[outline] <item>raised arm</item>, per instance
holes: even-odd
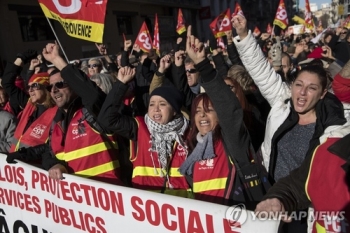
[[[238,15],[233,17],[232,22],[233,27],[236,29],[238,36],[234,38],[234,42],[240,55],[241,60],[257,86],[264,97],[269,103],[272,107],[277,101],[283,101],[290,97],[290,91],[287,85],[283,83],[281,77],[274,70],[267,60],[258,44],[253,36],[250,31],[248,32],[246,19],[243,17]]]
[[[203,45],[200,41],[191,34],[191,26],[189,26],[187,30],[188,34],[187,38],[186,51],[189,57],[194,61],[196,69],[201,73],[201,83],[213,104],[218,117],[222,132],[223,138],[229,154],[234,156],[234,153],[238,153],[239,155],[243,155],[247,154],[250,144],[249,134],[244,125],[243,120],[243,111],[237,97],[229,88],[221,77],[218,77],[216,70],[211,66],[209,61],[205,56]]]
[[[137,140],[137,131],[138,127],[136,121],[132,117],[124,115],[120,113],[120,109],[122,104],[123,98],[125,94],[128,89],[127,83],[132,80],[135,75],[135,69],[131,69],[130,67],[121,67],[118,72],[118,80],[114,84],[111,91],[108,94],[105,101],[102,106],[99,114],[97,120],[98,122],[105,131],[112,132],[129,139],[133,140]]]
[[[20,75],[23,65],[31,61],[31,59],[36,58],[37,54],[36,50],[28,50],[25,52],[17,54],[17,57],[14,63],[8,63],[5,69],[4,74],[2,78],[2,85],[5,90],[8,94],[10,98],[10,104],[16,116],[24,108],[27,103],[29,98],[28,94],[23,91],[15,85],[16,77]]]
[[[97,116],[104,101],[107,95],[92,81],[88,78],[86,74],[79,69],[73,65],[68,65],[64,59],[59,55],[59,48],[57,44],[49,43],[43,50],[43,55],[45,59],[51,62],[55,67],[61,71],[61,76],[68,84],[73,90],[76,94],[82,98],[82,102],[84,106],[89,112],[95,116]]]
[[[160,61],[158,69],[155,73],[151,82],[149,92],[150,94],[154,89],[163,85],[165,76],[165,72],[167,71],[171,64],[171,55],[166,55],[160,59]]]

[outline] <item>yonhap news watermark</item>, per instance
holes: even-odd
[[[232,206],[227,209],[225,215],[226,219],[230,222],[231,227],[242,225],[247,221],[248,217],[253,221],[257,220],[261,221],[268,220],[299,220],[307,218],[310,221],[321,221],[325,222],[332,221],[346,221],[346,215],[345,211],[315,211],[311,209],[309,210],[293,211],[289,213],[285,212],[275,212],[261,211],[257,214],[252,211],[247,211],[244,204],[237,204],[239,205]]]

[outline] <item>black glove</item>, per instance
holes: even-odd
[[[15,159],[17,159],[21,160],[25,158],[26,152],[26,148],[21,148],[17,151],[12,153],[7,153],[7,157],[6,159],[7,163],[16,163]]]
[[[17,56],[17,58],[20,58],[24,64],[25,64],[31,61],[32,59],[37,58],[37,54],[38,55],[36,50],[28,49],[28,50],[22,53],[18,53]]]

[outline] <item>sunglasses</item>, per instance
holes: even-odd
[[[100,65],[96,64],[88,64],[88,68],[93,68],[100,67]]]
[[[52,88],[54,87],[58,89],[62,89],[68,87],[68,84],[66,82],[62,81],[58,82],[57,82],[54,84],[49,85],[46,87],[47,91],[51,92]]]
[[[195,69],[187,69],[186,72],[191,73],[196,73],[198,71]]]
[[[41,84],[37,83],[33,83],[32,85],[28,85],[27,87],[27,91],[31,90],[29,89],[35,90],[39,90],[41,88]]]

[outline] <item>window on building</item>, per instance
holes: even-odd
[[[19,21],[22,38],[24,42],[35,41],[54,40],[55,38],[53,33],[44,15],[27,14],[18,12],[18,19]],[[52,21],[51,24],[53,25]]]
[[[131,35],[133,34],[132,23],[132,17],[130,16],[117,16],[117,20],[119,36],[120,34],[121,36],[124,32],[125,35]]]

